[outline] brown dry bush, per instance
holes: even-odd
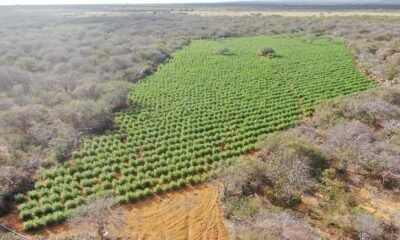
[[[72,228],[77,229],[81,229],[81,232],[89,231],[90,234],[97,234],[97,239],[108,240],[113,239],[110,230],[113,228],[120,229],[125,223],[125,219],[123,214],[121,210],[117,208],[115,199],[112,197],[98,197],[86,205],[81,206],[76,209],[73,214],[68,220],[68,225]]]

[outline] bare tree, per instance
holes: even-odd
[[[221,55],[228,55],[232,52],[231,51],[228,47],[221,47],[217,49],[216,49],[215,53]]]
[[[298,202],[302,194],[313,187],[315,183],[313,177],[320,175],[324,167],[325,169],[325,161],[318,149],[306,140],[295,135],[295,134],[288,132],[290,133],[272,135],[267,138],[267,143],[259,154],[258,157],[261,161],[266,162],[266,174],[273,188],[273,196],[274,200],[282,205],[291,205]]]
[[[234,226],[233,235],[235,240],[236,239],[289,239],[310,240],[325,239],[323,233],[316,228],[312,227],[304,218],[299,215],[284,211],[279,212],[266,209],[264,209],[250,219],[243,223],[238,224]]]
[[[380,238],[383,234],[383,229],[380,222],[376,219],[373,215],[364,213],[359,213],[354,216],[354,220],[356,224],[359,235],[360,240],[367,240],[380,239]]]
[[[260,49],[258,54],[261,56],[263,56],[267,57],[272,58],[276,55],[276,51],[272,48],[264,48]]]
[[[121,225],[125,225],[125,219],[123,214],[121,210],[116,207],[116,203],[114,197],[99,197],[90,202],[89,204],[79,207],[68,221],[68,225],[72,228],[78,228],[80,227],[87,230],[95,232],[100,239],[104,240],[108,240],[113,239],[110,233],[110,228],[115,227],[121,228]]]

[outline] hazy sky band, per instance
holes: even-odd
[[[206,3],[217,2],[229,2],[233,0],[197,0],[193,1],[183,0],[67,0],[11,0],[0,0],[0,5],[44,5],[63,4],[61,5],[68,4],[126,4],[124,3],[131,4],[144,4],[149,3],[147,4],[158,3],[177,3],[200,2]]]
[[[181,3],[203,3],[222,2],[245,1],[247,0],[0,0],[0,5],[52,5],[83,4],[142,4]],[[400,0],[344,0],[326,0],[322,1],[314,0],[248,0],[246,1],[273,2],[281,2],[312,3],[326,3],[330,2],[343,3],[380,3],[384,2],[391,3],[396,3],[400,2]]]

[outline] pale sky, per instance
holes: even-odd
[[[0,0],[0,5],[42,5],[65,4],[127,4],[149,4],[158,3],[156,4],[165,3],[201,3],[224,2],[231,2],[235,0],[4,0]],[[395,4],[399,4],[400,0],[249,0],[252,1],[279,2],[293,2],[298,1],[302,2],[325,3],[330,2],[353,3],[368,3],[373,2],[378,3],[387,2]],[[237,0],[235,1],[244,1],[242,0]]]
[[[185,0],[0,0],[0,5],[38,5],[61,4],[122,4],[127,3],[131,4],[156,3],[178,3],[207,2],[205,3],[214,2],[229,2],[233,0],[195,0],[191,1]]]

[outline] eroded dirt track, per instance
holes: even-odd
[[[228,233],[224,225],[224,220],[218,200],[218,188],[207,183],[206,185],[198,186],[189,190],[183,190],[162,196],[163,197],[133,205],[123,206],[128,210],[125,211],[128,222],[127,226],[117,236],[123,239],[127,239],[172,240],[184,240],[188,239],[192,240],[224,240],[229,239]]]

